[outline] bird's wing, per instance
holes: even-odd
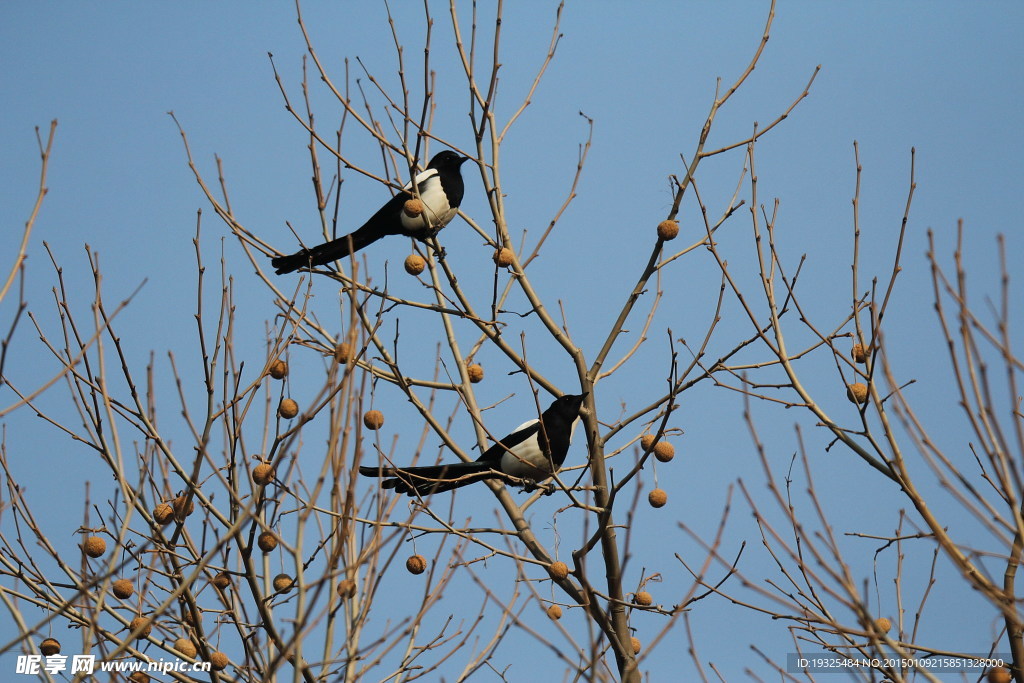
[[[421,189],[428,179],[439,175],[439,170],[431,168],[421,172],[415,176],[415,182]],[[411,192],[413,185],[413,181],[410,181],[403,189],[407,192]]]
[[[517,436],[521,431],[538,423],[540,421],[536,418],[526,421],[517,427],[507,436],[501,441],[503,442],[507,439],[511,439]]]
[[[512,432],[504,437],[497,443],[488,448],[477,460],[477,462],[492,462],[496,466],[500,460],[502,455],[512,448],[520,444],[525,440],[538,431],[539,425],[539,419],[532,419],[520,425]]]

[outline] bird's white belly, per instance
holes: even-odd
[[[551,476],[553,462],[543,453],[536,434],[527,439],[503,453],[500,466],[502,471],[512,476],[540,481]],[[580,421],[578,416],[571,425],[569,438],[570,442]],[[537,422],[535,418],[519,426],[513,433],[521,430]]]
[[[532,444],[531,448],[514,447],[502,455],[501,470],[510,476],[537,480],[546,478],[551,472],[551,464],[549,460],[537,447],[535,439],[531,439],[527,442]]]
[[[448,223],[457,214],[457,209],[451,208],[439,178],[435,176],[419,182],[418,190],[420,199],[424,205],[424,211],[420,216],[411,217],[403,211],[401,215],[402,224],[405,229],[413,231],[429,228],[439,229]]]

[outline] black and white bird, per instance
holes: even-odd
[[[362,226],[350,234],[309,249],[304,249],[294,254],[272,258],[272,264],[278,274],[290,273],[299,269],[320,266],[349,255],[388,235],[404,235],[423,240],[433,236],[455,216],[465,193],[460,167],[468,158],[447,149],[434,156],[425,170],[386,203]],[[406,202],[414,197],[413,184],[423,205],[421,214],[411,215],[406,212]]]
[[[359,468],[360,475],[385,478],[380,485],[386,489],[393,488],[396,492],[422,496],[454,489],[479,481],[504,475],[537,482],[545,480],[560,469],[565,460],[575,428],[580,419],[580,410],[587,393],[579,395],[565,395],[555,400],[541,416],[524,423],[487,450],[475,461],[402,468],[363,466]]]

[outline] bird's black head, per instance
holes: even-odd
[[[463,163],[469,159],[469,157],[464,157],[453,151],[449,150],[444,150],[433,157],[426,168],[431,169],[439,169],[446,168],[450,170],[458,170]]]
[[[582,404],[588,393],[584,392],[583,394],[577,395],[564,395],[553,402],[549,409],[557,412],[565,417],[575,419],[579,414]]]

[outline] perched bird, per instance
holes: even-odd
[[[464,194],[464,186],[460,168],[468,158],[446,149],[434,156],[425,170],[386,203],[362,226],[350,234],[309,249],[304,249],[292,255],[274,257],[271,262],[278,275],[304,268],[319,266],[349,255],[388,235],[404,235],[422,240],[433,236],[455,216]],[[423,211],[416,216],[406,211],[406,202],[414,198],[413,187],[415,183]]]
[[[476,461],[401,468],[363,466],[358,469],[361,475],[375,477],[387,477],[381,484],[383,488],[393,488],[396,492],[422,496],[454,489],[479,481],[504,475],[535,481],[545,480],[560,469],[566,457],[572,436],[579,419],[579,412],[586,393],[579,395],[565,395],[557,399],[542,413],[541,418],[528,421],[485,451]]]

